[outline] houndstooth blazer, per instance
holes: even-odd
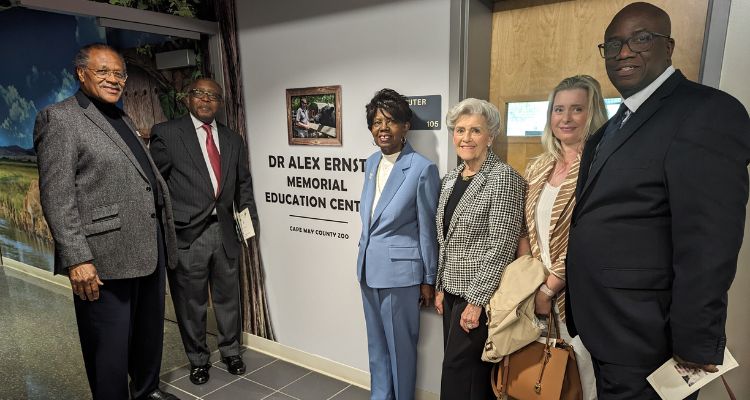
[[[446,203],[451,194],[456,180],[464,168],[463,163],[451,171],[443,178],[436,219],[439,248],[438,270],[436,289],[458,295],[472,304],[483,306],[487,304],[498,286],[505,267],[514,260],[519,238],[522,234],[526,186],[525,180],[512,168],[503,162],[490,151],[488,156],[457,205],[447,231],[447,235],[443,237],[444,226],[443,222]]]

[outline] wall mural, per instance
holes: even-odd
[[[14,55],[12,62],[8,59],[3,63],[0,81],[0,244],[4,256],[33,266],[51,271],[53,262],[53,250],[51,236],[43,217],[39,198],[38,175],[33,147],[33,130],[35,118],[38,111],[73,94],[78,88],[72,64],[72,57],[80,46],[93,42],[105,42],[105,31],[96,25],[94,18],[79,17],[15,8],[0,11],[0,23],[6,36],[14,39],[0,41],[0,54]],[[36,21],[30,27],[28,21]]]

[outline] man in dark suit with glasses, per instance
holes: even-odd
[[[668,14],[649,3],[632,3],[616,14],[605,33],[604,42],[599,47],[609,78],[625,100],[619,112],[588,141],[583,151],[570,236],[567,262],[568,326],[572,336],[578,334],[592,355],[599,399],[659,399],[645,378],[673,355],[680,363],[712,372],[723,362],[728,291],[733,280],[743,235],[748,189],[747,163],[750,158],[750,121],[743,105],[726,93],[690,81],[672,67],[671,59],[675,46]]]
[[[209,284],[217,323],[219,348],[225,368],[233,375],[245,374],[245,365],[240,355],[241,329],[240,285],[238,260],[242,246],[235,231],[234,206],[237,212],[247,209],[257,231],[258,221],[249,169],[247,149],[242,137],[214,119],[224,101],[219,84],[212,79],[200,78],[190,85],[186,102],[190,113],[179,119],[156,125],[152,128],[150,149],[154,161],[167,182],[172,200],[178,248],[178,267],[169,273],[169,283],[182,339],[191,366],[190,381],[198,386],[209,380],[209,350],[206,343],[206,320]]]

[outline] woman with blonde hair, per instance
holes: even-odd
[[[525,206],[525,220],[529,237],[522,238],[519,247],[519,255],[529,253],[543,262],[550,273],[535,295],[535,313],[545,316],[554,311],[562,338],[573,344],[578,362],[583,388],[584,399],[596,399],[596,392],[594,374],[590,356],[578,337],[570,339],[565,325],[564,298],[567,246],[572,212],[575,204],[575,194],[581,153],[587,139],[608,120],[599,82],[587,75],[577,75],[562,80],[550,94],[546,125],[542,137],[544,152],[527,166],[525,177],[528,183],[528,193]]]

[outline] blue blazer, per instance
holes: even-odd
[[[406,142],[386,183],[373,213],[372,208],[376,187],[377,169],[382,156],[380,151],[367,158],[365,169],[365,179],[361,197],[360,210],[362,225],[357,264],[358,281],[362,282],[364,269],[367,286],[374,288],[405,287],[421,284],[435,284],[437,257],[437,242],[435,218],[440,188],[440,181],[437,168],[434,163],[418,153]]]

